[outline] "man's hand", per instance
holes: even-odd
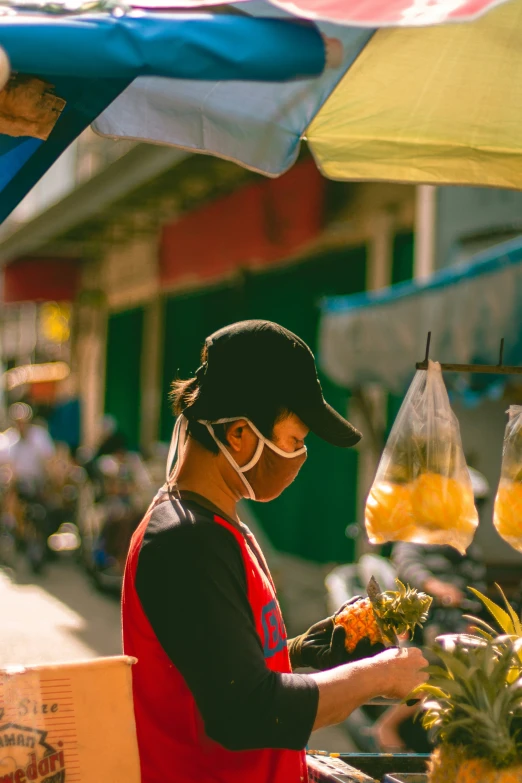
[[[325,619],[315,624],[304,634],[289,641],[288,646],[291,663],[293,669],[308,667],[323,671],[336,667],[340,665],[375,655],[384,649],[384,644],[371,644],[368,638],[362,639],[351,653],[346,650],[345,643],[345,631],[342,625],[335,625],[335,616],[347,606],[361,599],[361,596],[355,596],[343,605],[334,616]]]
[[[402,699],[408,696],[415,687],[427,681],[429,675],[421,670],[429,665],[421,650],[415,647],[398,649],[392,647],[379,654],[372,660],[372,664],[378,672],[376,672],[377,676],[382,679],[382,691],[380,695],[385,697]]]
[[[448,582],[447,583],[434,577],[427,580],[423,586],[423,588],[428,594],[433,596],[442,606],[456,607],[460,606],[464,598],[462,591],[454,585]]]
[[[362,660],[338,667],[330,671],[310,674],[319,687],[319,701],[314,730],[343,721],[351,712],[375,697],[382,696],[389,698],[406,698],[414,688],[427,680],[428,675],[421,670],[429,665],[419,649],[413,647],[400,649],[394,648],[388,649],[368,659]]]

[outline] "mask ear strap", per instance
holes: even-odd
[[[248,493],[248,495],[251,500],[255,500],[255,492],[246,478],[243,474],[242,469],[235,461],[232,456],[226,448],[223,443],[221,443],[215,434],[212,424],[206,421],[199,421],[206,426],[211,435],[221,452],[225,457],[242,480]],[[261,447],[264,445],[261,441]],[[256,452],[259,450],[259,445]]]
[[[289,459],[300,456],[303,454],[307,453],[307,447],[305,446],[293,452],[287,452],[279,447],[269,439],[265,438],[255,425],[248,419],[246,419],[250,426],[261,442],[265,444],[273,451],[280,456]],[[241,468],[244,470],[248,470],[255,462]]]
[[[264,447],[264,438],[259,437],[257,446],[254,454],[251,460],[245,465],[238,469],[243,473],[245,473],[255,466],[261,457],[261,453]]]
[[[175,422],[167,459],[166,470],[166,482],[169,489],[175,481],[179,472],[183,459],[186,448],[188,421],[184,415],[180,415]]]

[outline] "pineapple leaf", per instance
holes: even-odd
[[[464,663],[455,656],[442,650],[437,650],[437,654],[443,662],[450,673],[464,680],[467,678],[469,669]]]
[[[429,665],[423,669],[423,672],[439,677],[446,679],[450,679],[450,675],[447,670],[439,666],[435,665]]]
[[[441,688],[431,684],[426,683],[418,686],[412,690],[411,695],[428,695],[436,697],[438,699],[448,699],[449,694],[443,690]]]
[[[513,624],[514,632],[517,636],[522,636],[522,624],[519,618],[511,605],[508,601],[502,589],[498,583],[495,583],[496,588],[498,589],[504,601],[507,610],[511,618]]]
[[[465,691],[461,684],[455,680],[451,679],[447,679],[437,685],[433,686],[437,688],[442,692],[445,692],[454,698],[462,697]],[[436,681],[432,680],[432,684]]]
[[[476,589],[470,587],[469,589],[485,606],[503,631],[507,634],[511,634],[515,633],[512,619],[508,613]]]
[[[493,634],[487,632],[483,629],[477,626],[471,626],[471,631],[479,637],[487,642],[492,642],[495,638]]]
[[[485,621],[480,618],[470,615],[463,615],[463,618],[468,620],[479,625],[486,630],[491,637],[496,637],[497,633],[494,628]]]

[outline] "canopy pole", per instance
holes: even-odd
[[[498,365],[472,364],[462,364],[440,363],[441,371],[446,372],[475,373],[511,375],[522,374],[522,366],[511,366],[503,364],[504,348],[505,341],[503,337],[500,342],[499,361]],[[431,340],[431,330],[427,336],[426,351],[424,361],[416,363],[416,370],[427,370],[429,365],[429,360]]]
[[[436,196],[437,190],[435,186],[427,185],[419,185],[416,189],[415,212],[415,236],[414,259],[414,277],[416,281],[426,280],[432,275],[435,267],[435,241],[436,219]]]

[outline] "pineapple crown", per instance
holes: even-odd
[[[428,595],[402,583],[399,579],[395,579],[398,590],[383,591],[376,598],[373,607],[385,635],[390,632],[399,635],[412,632],[418,624],[420,628],[427,619],[432,600]]]
[[[495,624],[496,628],[486,622],[481,618],[467,615],[463,616],[473,623],[472,629],[476,643],[485,640],[491,643],[505,637],[499,637],[499,633],[512,640],[516,655],[513,660],[513,665],[509,675],[509,682],[513,681],[522,675],[522,622],[506,597],[500,586],[495,584],[503,600],[505,610],[490,599],[474,588],[468,588],[483,604],[490,614]]]
[[[430,675],[429,681],[415,689],[413,693],[427,698],[423,706],[422,724],[430,733],[433,739],[469,750],[469,757],[486,759],[495,767],[500,768],[508,766],[522,759],[522,677],[510,682],[509,674],[517,657],[515,646],[509,637],[503,636],[490,641],[483,640],[479,646],[468,646],[457,641],[451,653],[435,647],[434,652],[443,665],[430,665],[426,670]]]

